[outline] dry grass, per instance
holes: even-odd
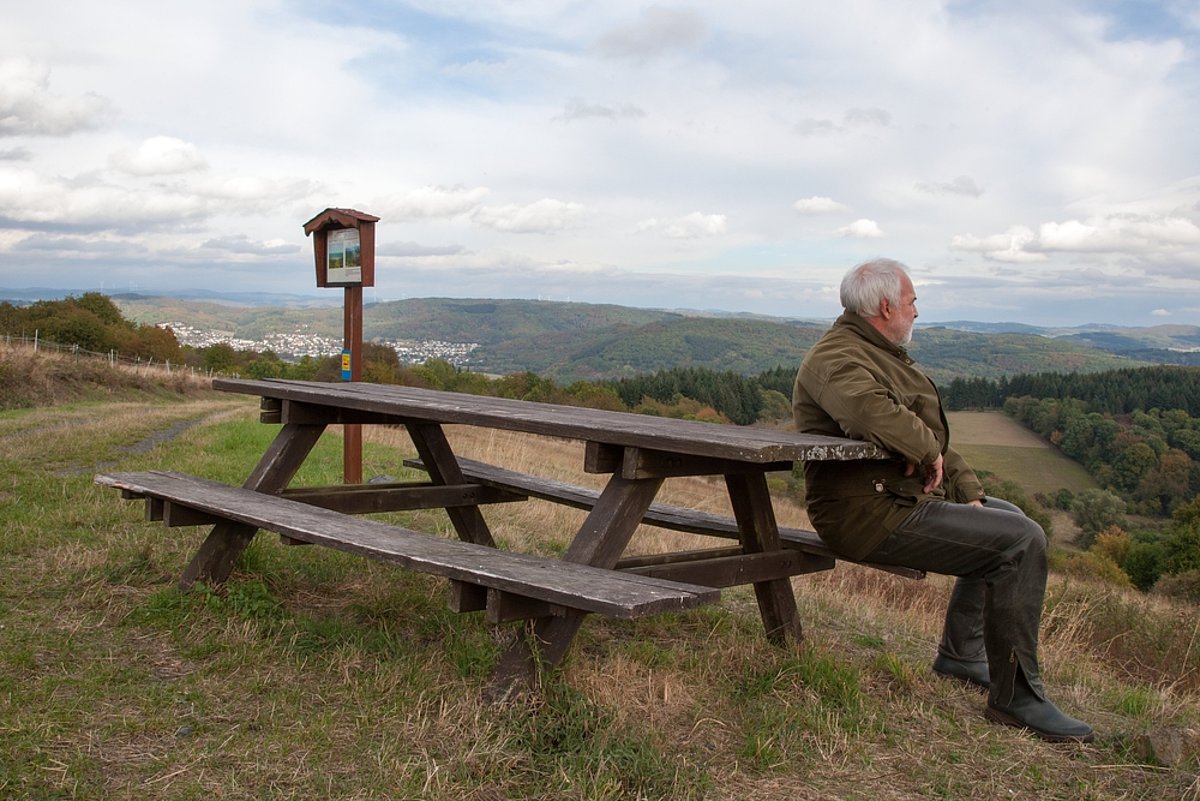
[[[565,667],[528,698],[500,708],[484,702],[487,675],[506,632],[444,609],[441,582],[326,550],[286,547],[260,536],[225,589],[180,594],[171,585],[204,532],[142,523],[139,510],[89,482],[96,466],[136,469],[167,467],[238,481],[273,434],[247,398],[205,397],[196,400],[92,404],[0,414],[0,489],[4,534],[0,550],[0,797],[13,799],[416,798],[492,801],[524,799],[923,799],[927,798],[1200,799],[1194,755],[1168,765],[1148,758],[1140,743],[1193,726],[1199,712],[1195,609],[1053,576],[1042,637],[1047,682],[1063,706],[1096,724],[1101,736],[1094,746],[1053,747],[984,721],[982,696],[931,676],[928,670],[950,581],[941,576],[915,582],[850,564],[793,581],[808,640],[803,649],[778,649],[764,641],[752,591],[731,588],[718,606],[631,622],[589,618]],[[455,427],[447,432],[459,454],[550,477],[600,486],[604,477],[583,475],[580,445]],[[552,552],[566,543],[583,513],[532,500],[492,507],[485,512],[497,535],[511,546]],[[365,473],[399,476],[412,448],[402,430],[368,430]],[[723,484],[706,480],[671,480],[662,499],[728,514]],[[643,527],[633,543],[640,552],[692,547],[704,538]],[[306,483],[335,478],[340,445],[335,436],[320,445]],[[804,511],[781,497],[775,508],[780,521],[804,527]],[[424,512],[408,522],[448,531],[443,514]]]
[[[211,391],[211,380],[181,368],[168,370],[160,366],[110,365],[107,361],[88,355],[75,355],[43,349],[35,351],[31,346],[0,342],[0,410],[7,409],[42,407],[84,401],[108,400],[138,396],[156,401]]]
[[[607,476],[585,474],[582,469],[584,459],[582,443],[494,430],[460,426],[447,428],[447,436],[458,455],[532,474],[602,490]],[[523,504],[500,505],[488,511],[488,520],[498,538],[519,549],[542,550],[549,544],[564,548],[583,520],[586,513],[546,501],[533,499]],[[667,479],[658,497],[660,501],[726,515],[733,514],[722,480],[704,477]],[[628,550],[632,554],[660,553],[689,548],[727,544],[727,540],[640,526]],[[376,428],[365,430],[366,440],[397,449],[404,454],[415,454],[415,449],[405,430]],[[804,511],[794,504],[783,502],[775,506],[781,524],[807,526],[808,521]],[[373,464],[364,460],[364,476],[375,472],[386,474],[396,468],[389,464]]]

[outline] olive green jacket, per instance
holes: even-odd
[[[889,460],[812,461],[804,464],[808,513],[818,533],[834,551],[852,559],[865,559],[910,513],[917,504],[933,500],[969,501],[984,498],[983,486],[968,465],[949,445],[949,429],[935,384],[919,370],[903,348],[892,343],[856,313],[845,312],[807,353],[798,371],[793,394],[793,416],[801,432],[847,437],[872,442],[897,456]],[[924,493],[924,470],[918,468],[910,478],[904,475],[907,464],[932,465],[939,453],[943,456],[945,481],[931,494]]]

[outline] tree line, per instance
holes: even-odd
[[[1000,408],[1083,466],[1100,486],[1074,495],[1064,490],[1042,502],[1070,511],[1082,533],[1078,543],[1086,551],[1068,556],[1066,568],[1151,590],[1200,602],[1200,370],[1194,367],[1160,366],[1082,374],[1041,373],[1002,379],[954,379],[942,394],[949,408]]]
[[[184,358],[183,350],[175,336],[170,330],[151,325],[139,325],[125,319],[118,308],[109,297],[97,292],[89,292],[80,296],[52,301],[40,301],[24,306],[17,306],[8,302],[0,303],[0,332],[9,335],[40,339],[65,345],[71,345],[96,353],[116,352],[149,360],[182,363]]]
[[[1117,416],[1150,409],[1181,410],[1193,417],[1200,417],[1200,368],[1180,366],[1148,366],[1083,374],[1044,372],[1033,374],[1020,374],[995,380],[984,378],[955,378],[941,389],[944,402],[948,409],[1001,408],[1008,398],[1027,396],[1040,399],[1071,400],[1084,402],[1086,411]]]

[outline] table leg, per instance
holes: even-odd
[[[626,479],[614,474],[564,555],[564,560],[609,569],[614,567],[661,486],[662,478]],[[539,668],[555,666],[565,656],[583,620],[583,615],[540,618],[525,625],[501,657],[493,675],[492,692],[494,697],[503,698],[536,680]]]
[[[321,424],[286,424],[280,431],[254,470],[244,483],[243,487],[266,493],[277,493],[288,485],[318,440],[325,427]],[[249,544],[257,532],[255,527],[223,520],[214,526],[185,570],[180,581],[180,587],[186,589],[198,580],[218,584],[227,579],[237,559]]]
[[[727,474],[725,478],[744,551],[750,553],[781,550],[782,547],[765,474],[760,472]],[[754,588],[765,630],[769,639],[777,644],[802,641],[803,633],[790,580],[784,578],[755,583]]]
[[[406,427],[424,465],[435,484],[461,484],[468,483],[463,475],[443,430],[439,424],[427,423],[408,423]],[[485,519],[477,506],[449,507],[446,511],[460,539],[477,544],[495,547],[495,543]]]

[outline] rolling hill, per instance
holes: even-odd
[[[563,383],[619,377],[683,366],[694,366],[751,375],[776,367],[795,365],[829,322],[632,308],[625,306],[524,300],[425,298],[370,304],[364,311],[364,336],[380,340],[435,340],[477,343],[469,368],[483,372],[506,374],[528,370]],[[994,378],[1018,373],[1055,372],[1091,372],[1157,363],[1200,365],[1200,327],[1175,325],[1141,328],[1090,326],[1078,329],[1042,329],[1019,324],[989,324],[963,321],[917,328],[911,353],[937,381],[945,381],[957,376]],[[230,332],[241,338],[259,339],[267,333],[305,330],[331,337],[341,336],[341,306],[251,305],[147,296],[115,296],[123,314],[137,322],[176,322]]]

